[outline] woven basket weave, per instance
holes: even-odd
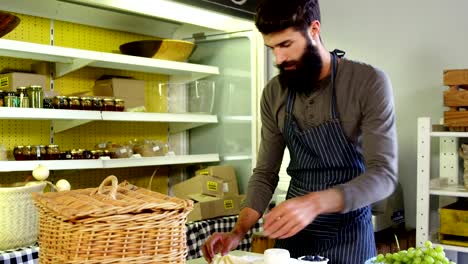
[[[143,263],[184,263],[187,255],[186,234],[186,217],[193,208],[193,201],[171,197],[134,186],[125,182],[118,185],[116,176],[108,176],[99,187],[38,195],[32,195],[39,210],[40,222],[39,244],[40,248],[39,263]],[[112,182],[112,186],[105,186]]]
[[[0,186],[0,250],[14,249],[20,247],[32,245],[37,241],[38,233],[38,218],[37,210],[34,205],[31,193],[36,192],[42,192],[46,184],[44,183],[28,186],[19,183],[9,186]]]

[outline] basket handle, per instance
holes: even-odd
[[[97,193],[103,195],[104,195],[104,189],[103,191],[104,186],[108,185],[108,183],[110,183],[112,184],[112,188],[109,193],[109,196],[114,200],[116,200],[116,197],[118,185],[118,180],[116,176],[112,175],[108,176],[102,181],[102,182],[97,190]],[[91,194],[96,194],[96,191],[95,191]]]

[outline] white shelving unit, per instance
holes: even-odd
[[[45,160],[23,161],[0,161],[0,172],[27,171],[31,171],[40,164],[44,165],[51,170],[67,170],[90,169],[118,168],[152,166],[171,165],[192,164],[201,163],[220,162],[219,154],[204,154],[202,155],[187,155],[173,156],[151,157],[116,159],[78,160]]]
[[[459,176],[459,170],[458,139],[468,137],[468,133],[464,132],[453,132],[445,131],[441,125],[432,125],[430,117],[422,117],[418,119],[418,132],[417,183],[417,197],[416,240],[417,246],[422,246],[426,240],[430,240],[442,246],[447,250],[468,253],[468,248],[460,246],[447,245],[439,243],[437,234],[439,226],[439,215],[437,210],[431,209],[431,199],[435,198],[439,198],[439,207],[452,202],[454,198],[461,197],[468,197],[468,191],[458,182]],[[431,142],[433,138],[439,138],[439,173],[431,172]]]

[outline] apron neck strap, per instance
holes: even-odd
[[[331,52],[331,78],[332,94],[331,111],[331,115],[332,119],[339,119],[339,115],[337,109],[336,95],[335,82],[337,72],[338,58],[340,58],[344,57],[345,53],[346,52],[336,49]]]

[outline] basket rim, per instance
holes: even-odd
[[[22,184],[18,186],[4,186],[0,185],[0,193],[22,192],[38,192],[43,190],[47,184],[46,182],[38,182],[32,185],[26,186],[25,183],[20,182],[18,183],[13,183],[16,184]]]

